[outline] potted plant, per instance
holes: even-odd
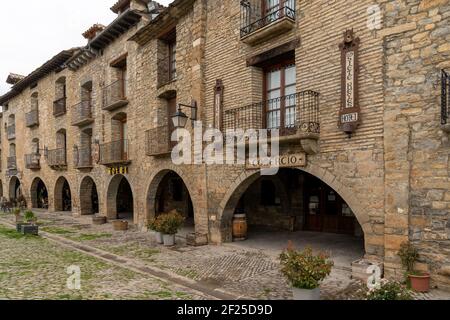
[[[293,292],[294,300],[320,300],[320,283],[329,275],[334,264],[325,253],[320,253],[314,256],[312,248],[308,247],[303,251],[296,251],[293,247],[291,242],[288,247],[280,256],[281,264],[281,271],[293,287]]]
[[[38,235],[38,231],[37,218],[33,212],[29,210],[25,212],[24,217],[25,225],[24,223],[21,227],[21,232],[25,235]]]
[[[403,266],[406,270],[406,277],[408,283],[414,291],[419,292],[428,292],[430,288],[430,273],[422,272],[415,270],[415,264],[419,258],[419,254],[417,249],[412,244],[408,242],[402,244],[398,254],[401,260]]]
[[[165,246],[171,246],[175,245],[175,236],[178,231],[183,224],[185,220],[185,218],[175,210],[169,213],[161,215],[158,219],[160,224],[160,230],[163,234],[163,242]]]
[[[13,213],[15,217],[16,224],[21,222],[22,221],[21,218],[20,213],[21,215],[21,209],[19,208],[14,208]]]
[[[154,231],[155,233],[155,239],[158,244],[163,244],[163,234],[161,231],[161,220],[157,218],[154,218],[149,221],[148,229]]]

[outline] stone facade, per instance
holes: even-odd
[[[421,268],[429,268],[436,284],[449,285],[449,234],[448,214],[450,209],[448,159],[449,136],[440,129],[440,87],[437,82],[440,69],[450,68],[450,9],[448,1],[360,1],[350,4],[343,0],[334,1],[332,5],[322,1],[295,1],[296,21],[276,36],[249,44],[240,37],[242,14],[240,0],[176,0],[153,21],[144,18],[115,39],[93,58],[75,69],[65,68],[41,77],[34,88],[25,88],[3,103],[2,128],[7,124],[12,114],[15,118],[16,139],[10,140],[2,133],[2,188],[4,196],[10,195],[10,177],[5,176],[10,144],[14,143],[22,191],[32,207],[32,182],[39,177],[47,185],[50,211],[57,209],[55,198],[60,196],[57,180],[64,176],[70,185],[73,215],[91,213],[80,205],[91,202],[85,191],[91,192],[94,181],[98,193],[99,213],[112,219],[116,217],[118,184],[126,178],[133,192],[133,221],[145,231],[148,219],[156,215],[158,210],[157,192],[169,173],[176,173],[183,181],[192,201],[196,233],[208,234],[211,244],[231,241],[232,216],[242,195],[260,176],[258,170],[250,170],[242,165],[174,165],[167,151],[157,155],[146,155],[146,149],[162,140],[172,113],[167,105],[175,97],[177,103],[190,104],[195,99],[198,107],[198,118],[206,129],[215,125],[215,87],[219,80],[223,87],[223,112],[265,100],[263,92],[264,76],[262,65],[250,63],[288,47],[295,61],[296,75],[296,92],[311,90],[320,93],[320,136],[317,147],[308,148],[304,140],[280,144],[282,154],[308,152],[307,165],[298,169],[319,179],[337,192],[353,211],[364,233],[366,258],[385,261],[387,276],[396,276],[402,273],[396,253],[401,243],[410,240],[419,246],[423,262]],[[341,102],[341,54],[339,47],[348,28],[360,39],[359,101],[362,123],[350,138],[337,126]],[[75,147],[85,144],[83,133],[90,134],[93,145],[119,140],[118,129],[125,116],[127,125],[128,159],[118,165],[127,167],[127,174],[111,175],[108,167],[94,162],[91,169],[74,167]],[[32,152],[32,140],[38,138],[41,150],[58,148],[56,134],[62,129],[66,131],[67,167],[51,169],[42,155],[40,171],[25,169],[24,156]],[[117,79],[115,65],[120,57],[126,57],[127,104],[110,111],[103,109],[103,89]],[[72,106],[80,103],[83,85],[92,82],[92,123],[81,127],[71,125]],[[68,113],[59,117],[53,117],[53,102],[57,97],[57,81],[66,79]],[[40,126],[32,128],[25,127],[25,113],[31,110],[31,96],[38,93]],[[176,37],[176,79],[167,80],[169,44],[174,29]],[[379,2],[381,26],[368,28],[369,8]],[[301,214],[302,201],[297,198],[294,204]],[[131,1],[132,7],[141,8],[141,1]]]

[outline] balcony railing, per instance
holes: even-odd
[[[128,150],[128,140],[120,140],[100,145],[100,164],[105,165],[121,164],[130,162]]]
[[[64,115],[66,112],[66,97],[62,97],[64,98],[56,99],[58,100],[54,101],[53,108],[53,115],[56,117]]]
[[[146,154],[149,156],[154,156],[163,155],[171,152],[172,148],[170,140],[171,136],[169,132],[169,128],[167,124],[166,126],[162,126],[152,129],[148,130],[146,133]]]
[[[17,159],[14,155],[14,157],[8,157],[7,160],[7,169],[9,170],[13,170],[17,169]]]
[[[223,121],[224,129],[241,129],[245,130],[254,129],[280,129],[280,136],[285,136],[294,135],[300,133],[320,134],[319,111],[319,98],[320,94],[314,91],[309,90],[294,94],[249,105],[225,111]]]
[[[90,147],[84,147],[80,148],[76,147],[74,149],[74,166],[79,169],[88,168],[92,168],[93,166],[92,153],[92,148]]]
[[[263,9],[261,6],[262,2],[259,0],[241,0],[241,23],[240,34],[242,39],[265,27],[285,19],[290,20],[290,24],[294,23],[296,18],[295,0],[280,0],[272,7]]]
[[[118,80],[103,89],[103,110],[113,110],[128,104],[128,101],[126,95],[126,85],[127,85],[125,80]]]
[[[7,136],[8,140],[11,140],[16,138],[16,132],[15,128],[16,129],[15,125],[11,125],[7,127]]]
[[[448,125],[449,123],[450,109],[450,74],[443,70],[442,69],[441,88],[441,124],[444,125]]]
[[[38,126],[39,124],[39,114],[38,110],[32,110],[26,114],[26,125],[27,127],[31,127]]]
[[[66,149],[64,148],[58,148],[60,149],[48,150],[47,158],[47,162],[50,167],[65,167],[67,166],[67,162]]]
[[[89,124],[93,122],[94,120],[92,116],[92,114],[91,101],[87,100],[79,103],[72,107],[72,120],[71,122],[73,126],[81,126]]]
[[[25,155],[25,164],[27,169],[36,170],[41,168],[40,163],[40,159],[41,155],[38,153],[31,153],[33,154],[29,154]]]

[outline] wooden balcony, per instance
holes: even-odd
[[[129,158],[129,152],[128,147],[129,145],[128,140],[120,140],[100,145],[100,159],[99,163],[102,165],[108,166],[121,165],[125,165],[131,163],[131,161]]]
[[[76,147],[74,149],[74,167],[79,170],[87,169],[91,169],[93,168],[92,149],[91,147],[84,147],[80,148]]]
[[[86,100],[88,101],[83,101],[77,104],[71,108],[72,110],[72,117],[71,122],[72,126],[77,126],[79,127],[87,125],[93,123],[94,121],[92,114],[92,112],[91,101]]]
[[[25,155],[25,164],[27,169],[34,170],[39,170],[41,169],[40,162],[41,155],[38,153],[31,153],[33,154],[29,154]]]
[[[224,111],[223,123],[224,130],[242,130],[244,131],[253,129],[257,130],[261,129],[278,130],[280,144],[300,143],[308,154],[314,154],[318,152],[318,146],[317,142],[320,137],[319,106],[319,100],[320,94],[314,91],[308,90],[302,92],[252,104]]]
[[[126,85],[127,85],[125,80],[118,80],[103,89],[103,105],[102,109],[105,110],[111,111],[127,105],[128,104],[128,100],[126,96]]]
[[[55,117],[59,117],[65,115],[66,113],[66,97],[62,97],[64,98],[57,99],[53,104],[53,114]]]
[[[146,131],[146,154],[149,156],[158,156],[165,155],[171,153],[172,149],[172,145],[170,139],[169,127],[167,126],[162,126]]]
[[[65,148],[58,148],[60,149],[48,150],[47,153],[47,162],[49,166],[53,169],[63,169],[67,168],[67,153]]]
[[[16,129],[15,125],[11,125],[7,127],[7,138],[8,140],[12,140],[16,138],[16,132],[15,128]]]
[[[241,27],[240,31],[241,39],[244,43],[251,45],[255,45],[280,35],[291,30],[295,27],[296,15],[296,0],[280,0],[279,4],[267,10],[263,13],[260,0],[243,0],[241,3]]]
[[[37,126],[39,126],[39,114],[38,110],[32,110],[26,114],[26,126],[30,128]]]

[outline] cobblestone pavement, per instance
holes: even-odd
[[[75,218],[66,213],[55,213],[37,212],[42,231],[81,243],[86,246],[103,250],[117,256],[129,259],[137,264],[145,265],[177,275],[183,278],[213,290],[219,290],[236,298],[265,299],[292,299],[292,292],[279,271],[279,263],[273,254],[267,254],[262,250],[230,245],[194,247],[187,246],[183,238],[177,238],[177,245],[169,248],[157,244],[154,239],[154,234],[150,232],[138,232],[133,225],[128,232],[114,232],[111,224],[96,226],[92,225],[90,217]],[[147,281],[140,285],[140,275],[134,275],[134,283],[124,276],[122,280],[118,270],[114,274],[114,280],[103,280],[90,289],[96,292],[103,292],[108,290],[108,283],[113,285],[115,295],[111,297],[131,298],[154,297],[149,294],[145,297],[145,292],[158,293],[164,299],[162,292],[166,292],[168,298],[203,298],[192,292],[185,292],[180,288],[168,290],[167,284],[158,289],[158,286]],[[360,299],[364,297],[361,284],[350,279],[350,270],[343,268],[334,268],[331,275],[322,284],[322,299],[333,300]],[[418,295],[416,299],[450,299],[450,293],[436,291],[426,295]],[[13,221],[11,216],[1,215],[0,219]],[[90,266],[89,262],[83,261],[83,265]],[[0,270],[0,281],[4,279]],[[121,280],[124,287],[119,289]],[[5,294],[0,289],[0,297]],[[97,299],[96,295],[86,295]],[[126,294],[120,297],[121,290]],[[49,295],[58,299],[58,295]]]
[[[55,299],[59,300],[74,299],[140,299],[204,299],[209,297],[159,279],[145,276],[110,264],[67,248],[39,237],[29,237],[21,236],[12,229],[0,226],[0,295],[0,300],[11,299]],[[79,266],[81,270],[81,290],[68,290],[67,285],[68,276],[67,271],[68,266]]]

